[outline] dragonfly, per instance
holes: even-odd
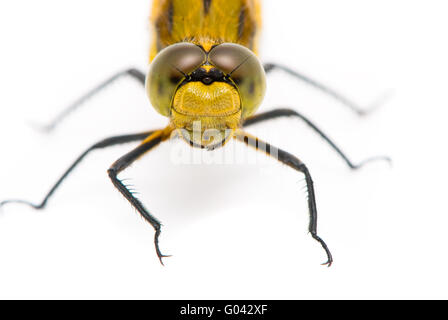
[[[292,108],[275,109],[261,113],[256,113],[265,95],[267,82],[266,77],[277,70],[306,83],[335,99],[359,115],[365,115],[369,110],[360,107],[343,95],[315,80],[287,66],[275,63],[262,63],[259,57],[259,40],[262,28],[262,0],[153,0],[150,20],[152,41],[149,56],[149,69],[146,73],[133,67],[117,73],[95,87],[65,109],[44,128],[50,132],[76,109],[111,84],[122,78],[132,78],[143,86],[154,109],[167,118],[168,125],[158,129],[106,138],[94,144],[79,156],[51,188],[40,203],[14,199],[1,202],[0,207],[13,203],[24,204],[38,210],[46,208],[48,202],[64,181],[83,160],[87,155],[96,150],[118,145],[139,142],[138,146],[115,161],[107,171],[111,182],[116,188],[154,229],[154,243],[157,256],[163,266],[163,258],[169,257],[160,251],[159,238],[161,234],[161,222],[145,206],[118,176],[138,159],[169,139],[174,134],[186,141],[191,147],[212,150],[222,147],[232,139],[271,156],[280,162],[304,175],[306,183],[309,218],[309,233],[325,251],[326,261],[323,265],[332,266],[333,259],[330,249],[317,232],[317,209],[314,184],[308,167],[296,156],[246,132],[246,128],[269,120],[281,118],[296,118],[302,121],[331,147],[351,169],[358,169],[369,162],[379,160],[390,160],[385,157],[374,157],[355,164],[321,129],[305,116]]]

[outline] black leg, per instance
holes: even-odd
[[[352,111],[361,116],[365,115],[371,112],[375,109],[385,100],[389,97],[389,93],[380,99],[373,105],[366,109],[361,108],[355,103],[343,95],[328,87],[323,84],[316,81],[307,76],[292,69],[288,67],[282,65],[270,63],[266,63],[264,66],[265,72],[268,73],[276,69],[283,71],[295,78],[302,81],[315,88],[332,97],[344,105],[350,108]]]
[[[67,177],[79,164],[91,151],[108,147],[120,144],[128,143],[136,141],[141,141],[148,137],[153,132],[143,132],[145,133],[125,135],[112,137],[105,139],[93,145],[77,158],[75,162],[71,165],[54,185],[44,198],[42,202],[38,204],[34,204],[28,201],[22,200],[7,200],[0,203],[0,208],[5,205],[11,203],[16,203],[25,204],[35,209],[43,209],[46,205],[48,201],[61,184]]]
[[[308,193],[308,203],[310,219],[309,231],[314,239],[319,242],[325,251],[327,256],[327,262],[322,265],[326,265],[331,266],[333,259],[330,250],[324,241],[317,235],[317,211],[314,188],[312,179],[308,169],[298,158],[286,152],[256,138],[244,132],[240,131],[236,133],[235,137],[247,145],[264,152],[271,156],[276,157],[276,159],[294,169],[304,174],[306,181]]]
[[[144,86],[145,82],[145,74],[138,70],[133,68],[118,73],[114,75],[97,86],[75,101],[65,109],[52,121],[49,124],[42,127],[43,130],[49,132],[51,131],[62,121],[71,113],[81,105],[94,96],[100,92],[114,82],[123,77],[128,76],[132,77]]]
[[[365,160],[358,164],[354,164],[344,153],[332,140],[307,118],[301,114],[291,109],[285,109],[277,109],[259,114],[246,119],[243,125],[245,127],[253,125],[257,123],[265,121],[282,117],[295,117],[300,119],[305,122],[308,126],[318,134],[334,149],[347,164],[351,169],[358,169],[370,162],[375,161],[386,161],[391,162],[391,159],[387,157],[373,157]]]
[[[113,184],[119,191],[143,217],[155,230],[155,236],[154,241],[157,254],[161,263],[163,264],[162,258],[167,257],[161,253],[159,246],[159,238],[161,231],[161,224],[144,206],[123,183],[117,176],[120,172],[124,170],[140,157],[147,152],[158,145],[163,141],[167,139],[172,131],[171,127],[166,129],[155,132],[150,136],[138,147],[129,153],[120,158],[112,165],[108,171],[108,174]]]

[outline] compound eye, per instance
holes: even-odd
[[[146,90],[152,105],[158,112],[165,116],[170,116],[171,103],[178,86],[185,78],[188,75],[206,62],[206,53],[199,47],[191,43],[177,43],[166,48],[159,52],[151,64],[150,69],[146,78]]]
[[[247,117],[253,114],[261,103],[264,97],[266,88],[266,79],[264,69],[258,58],[252,51],[245,47],[237,44],[229,43],[224,43],[213,48],[209,54],[209,62],[225,73],[236,85],[240,93],[242,105],[243,116]]]

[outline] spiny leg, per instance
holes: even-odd
[[[332,254],[323,239],[318,236],[317,231],[317,209],[313,181],[307,167],[296,157],[284,151],[242,131],[238,131],[235,135],[236,139],[243,142],[247,145],[252,147],[257,150],[266,152],[269,155],[274,157],[279,161],[304,174],[306,182],[308,194],[308,205],[310,218],[309,231],[314,239],[319,242],[325,251],[327,256],[327,262],[322,265],[329,265],[330,267],[333,262]]]
[[[315,88],[319,90],[325,94],[333,98],[349,108],[354,112],[360,116],[366,115],[370,113],[376,109],[385,101],[390,97],[391,93],[392,92],[388,92],[379,99],[367,109],[362,108],[348,98],[342,94],[327,86],[313,79],[286,66],[278,64],[270,63],[266,63],[264,66],[265,72],[268,73],[276,69],[280,70],[299,80],[300,80]]]
[[[41,203],[37,204],[28,201],[22,200],[6,200],[0,203],[0,208],[7,204],[14,203],[18,203],[27,205],[39,210],[44,208],[51,197],[58,188],[67,177],[81,162],[88,154],[94,150],[101,149],[121,144],[144,140],[146,137],[152,133],[152,131],[142,133],[117,136],[107,138],[93,145],[78,157],[74,162],[65,172],[53,186],[50,190],[46,195]]]
[[[369,163],[375,161],[386,161],[391,162],[391,158],[382,156],[369,158],[355,165],[336,144],[321,130],[310,120],[308,118],[292,109],[281,108],[259,114],[246,119],[243,125],[245,127],[253,125],[257,123],[265,121],[282,117],[295,117],[300,119],[305,122],[308,126],[324,139],[330,146],[347,164],[350,168],[355,170],[360,168]]]
[[[165,129],[157,131],[145,139],[140,146],[125,155],[116,161],[108,170],[108,174],[113,184],[118,190],[131,204],[155,230],[155,234],[154,241],[156,252],[161,263],[163,265],[162,258],[167,257],[161,253],[159,246],[159,238],[161,231],[161,224],[144,206],[123,183],[122,181],[117,178],[118,174],[130,166],[130,165],[144,154],[155,147],[168,138],[170,134],[173,130],[169,127]]]
[[[81,105],[91,98],[98,94],[104,89],[119,79],[124,77],[129,76],[137,80],[140,84],[144,86],[145,82],[145,74],[137,69],[132,68],[127,70],[119,72],[108,79],[104,81],[75,101],[65,109],[48,124],[41,127],[44,131],[49,132],[55,129],[57,125],[61,122],[71,113]]]

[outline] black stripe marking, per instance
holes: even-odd
[[[243,5],[240,11],[239,19],[238,34],[238,38],[241,39],[243,35],[244,31],[245,24],[246,20],[246,11],[244,6]]]
[[[211,1],[213,0],[203,0],[203,4],[205,16],[206,15],[209,13],[211,5]]]
[[[168,15],[168,30],[171,35],[171,33],[173,28],[173,24],[174,6],[173,1],[170,1],[170,2],[167,13]]]

